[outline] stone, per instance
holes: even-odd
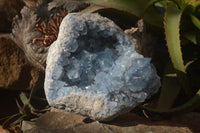
[[[69,13],[63,20],[60,27],[57,40],[50,46],[47,58],[47,62],[44,87],[47,100],[51,106],[60,109],[90,117],[91,119],[101,121],[107,121],[112,119],[121,114],[128,112],[140,103],[145,101],[145,99],[156,93],[161,84],[155,68],[150,62],[151,58],[145,58],[136,52],[134,43],[114,22],[98,14],[82,13]]]
[[[1,72],[0,79],[0,89],[3,90],[29,90],[34,89],[43,88],[44,80],[44,73],[40,71],[36,68],[31,65],[27,59],[23,51],[14,43],[10,37],[10,34],[0,34],[0,74]]]
[[[159,118],[159,120],[153,120],[142,117],[139,115],[135,113],[127,113],[118,117],[115,119],[109,122],[103,123],[96,121],[86,121],[87,118],[82,116],[71,113],[67,113],[63,111],[58,111],[60,112],[47,112],[39,117],[38,119],[34,120],[36,126],[32,126],[32,129],[27,130],[26,128],[23,128],[23,121],[22,123],[23,133],[199,133],[200,131],[199,125],[200,121],[200,114],[196,112],[192,112],[184,114],[172,116],[164,119]]]
[[[0,127],[0,133],[11,133],[9,131],[5,129],[1,126]]]

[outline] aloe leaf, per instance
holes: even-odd
[[[170,63],[166,66],[165,71],[165,73],[163,78],[161,92],[157,108],[156,109],[156,110],[161,111],[165,111],[169,110],[172,106],[174,102],[178,95],[181,88],[179,82],[178,82],[176,73],[174,71],[173,67],[171,63]]]
[[[200,30],[200,21],[197,17],[192,14],[190,15],[191,19],[191,20],[196,27]]]
[[[196,1],[198,0],[170,0],[172,1],[181,9],[183,9],[189,5],[193,5],[198,2]]]
[[[193,63],[196,61],[197,61],[197,59],[193,59],[195,60],[192,60],[188,62],[187,63],[185,66],[186,69]]]
[[[176,6],[171,3],[169,3],[166,10],[164,19],[165,19],[164,24],[166,40],[168,49],[173,66],[177,74],[177,76],[179,80],[179,82],[182,88],[184,89],[185,93],[188,97],[191,96],[191,92],[189,88],[189,82],[187,78],[184,64],[182,56],[182,54],[180,40],[179,36],[180,38],[179,30],[181,18],[183,11],[176,8]]]
[[[198,0],[191,0],[190,5],[191,5],[196,8],[198,6],[200,6],[200,1]]]
[[[134,14],[138,16],[142,16],[144,12],[155,0],[108,0],[104,1],[96,0],[77,0],[80,1],[89,1],[99,5],[102,6],[110,8],[114,8],[123,10],[134,13]]]
[[[132,25],[137,21],[140,19],[138,17],[133,15],[133,14],[127,12],[112,8],[108,8],[96,5],[92,5],[87,8],[81,11],[81,13],[88,13],[86,12],[94,13],[98,12],[100,14],[106,17],[107,16],[109,17],[110,15],[112,20],[112,18],[119,19],[121,20],[119,21],[118,21],[119,23],[116,22],[117,25],[118,23],[118,27],[119,26],[123,26],[122,25],[126,27],[127,25],[129,28],[130,24]]]
[[[102,6],[106,8],[112,8],[124,11],[131,13],[136,16],[140,18],[142,18],[147,22],[154,25],[161,27],[163,26],[163,18],[162,14],[157,11],[156,8],[152,8],[147,11],[148,8],[153,5],[153,3],[157,1],[158,0],[108,0],[104,1],[98,0],[76,0],[79,1],[87,1],[92,2],[98,5],[98,6]],[[152,14],[153,12],[153,16]]]
[[[91,12],[92,13],[102,9],[105,9],[105,7],[96,5],[92,5],[81,11],[83,13]]]
[[[162,111],[164,110],[159,110],[146,107],[140,105],[140,107],[146,110],[157,113],[173,113],[171,114],[176,113],[183,113],[187,112],[192,111],[197,108],[200,107],[200,101],[199,103],[200,99],[200,88],[197,93],[196,92],[195,96],[192,97],[189,101],[182,105],[178,107],[170,109],[171,110],[166,110]]]
[[[188,33],[184,33],[183,36],[194,44],[197,44],[197,33],[195,32],[186,32]]]

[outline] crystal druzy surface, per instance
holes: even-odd
[[[160,81],[158,76],[154,67],[150,62],[151,58],[145,58],[136,52],[134,44],[130,38],[112,21],[97,14],[82,13],[69,13],[63,20],[60,27],[60,31],[57,39],[51,46],[48,53],[47,62],[45,82],[45,91],[47,99],[50,105],[54,107],[86,116],[90,117],[91,119],[105,121],[113,118],[120,114],[127,112],[156,92],[160,86]]]

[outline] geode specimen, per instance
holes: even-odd
[[[79,13],[69,13],[63,20],[61,24],[57,40],[50,46],[47,58],[47,62],[45,82],[45,91],[47,99],[50,105],[56,108],[63,109],[69,112],[73,112],[79,114],[90,117],[91,119],[103,121],[110,120],[118,115],[129,111],[137,105],[156,92],[160,86],[160,80],[156,73],[156,70],[150,62],[151,58],[145,58],[136,52],[134,44],[130,38],[116,25],[112,21],[97,14],[91,14],[87,13],[83,14]]]

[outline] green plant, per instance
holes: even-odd
[[[2,124],[3,128],[8,129],[15,130],[17,129],[11,129],[14,127],[18,125],[19,126],[23,120],[30,120],[37,117],[41,116],[41,114],[49,110],[49,107],[45,98],[35,97],[37,96],[32,94],[35,93],[32,88],[31,92],[25,93],[26,92],[21,92],[19,96],[20,100],[16,100],[16,102],[18,109],[19,112],[17,113],[2,119],[3,120],[4,120]],[[29,98],[28,96],[29,94]]]
[[[200,79],[197,74],[200,72],[200,65],[199,61],[200,57],[199,51],[200,52],[199,40],[200,34],[200,1],[196,0],[114,0],[116,1],[110,0],[103,1],[97,0],[86,0],[94,3],[96,3],[83,11],[84,12],[101,12],[108,9],[117,10],[121,11],[124,14],[131,14],[133,18],[141,18],[147,23],[152,25],[152,27],[164,29],[165,40],[169,55],[170,61],[166,60],[167,63],[163,69],[163,75],[160,75],[162,79],[162,85],[160,97],[156,108],[152,108],[141,106],[140,107],[147,110],[159,113],[172,113],[190,111],[200,106]],[[78,0],[81,1],[86,1],[84,0]]]

